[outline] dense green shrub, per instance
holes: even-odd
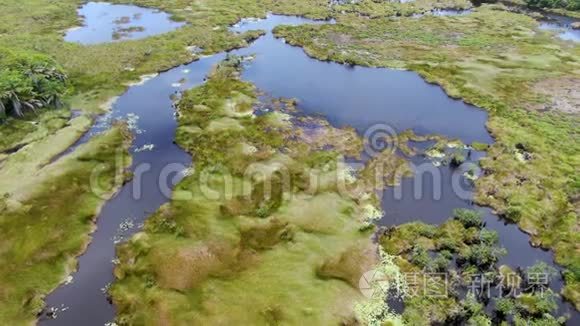
[[[456,209],[453,211],[454,219],[463,224],[464,227],[467,228],[473,227],[480,228],[484,225],[481,216],[481,215],[478,211],[466,209]]]
[[[431,259],[426,249],[420,246],[415,246],[410,254],[410,261],[414,264],[422,268],[426,267],[429,263]]]
[[[60,67],[58,67],[52,59],[44,55],[35,53],[16,51],[0,48],[0,122],[9,115],[22,116],[28,111],[34,111],[44,108],[59,108],[63,105],[61,99],[67,89],[67,77]]]
[[[456,167],[458,167],[465,162],[466,158],[462,150],[457,150],[452,154],[451,159],[451,166]]]

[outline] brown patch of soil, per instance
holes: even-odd
[[[547,103],[537,104],[531,108],[540,111],[550,111],[554,110],[570,114],[580,114],[580,79],[571,77],[564,77],[566,78],[548,79],[539,82],[534,85],[533,90],[537,93],[547,97]]]
[[[371,269],[377,262],[376,247],[373,245],[370,246],[366,243],[359,243],[348,248],[337,257],[328,258],[317,270],[317,275],[322,278],[334,278],[342,280],[348,283],[354,288],[358,288],[359,282],[363,274]]]

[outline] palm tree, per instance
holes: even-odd
[[[49,60],[42,58],[26,56],[13,61],[0,71],[0,120],[5,119],[9,115],[21,117],[28,111],[37,112],[38,109],[45,108],[61,108],[63,105],[61,98],[66,89],[67,76]]]

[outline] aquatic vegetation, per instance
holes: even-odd
[[[0,200],[0,246],[1,250],[0,259],[0,324],[15,325],[32,323],[44,305],[43,297],[60,283],[70,281],[68,276],[75,267],[75,257],[82,252],[88,241],[88,235],[93,228],[93,219],[103,202],[104,198],[112,195],[124,178],[123,170],[130,161],[126,152],[131,140],[123,126],[117,126],[82,146],[74,153],[63,158],[56,163],[45,167],[34,172],[36,177],[34,185],[4,194]],[[93,182],[102,189],[101,198],[89,187],[91,174],[99,166],[101,170]],[[22,186],[26,186],[26,181],[20,176]]]
[[[360,178],[366,182],[368,186],[376,190],[381,190],[388,186],[394,186],[400,184],[402,178],[412,176],[413,172],[409,166],[406,160],[395,153],[394,153],[387,150],[380,153],[371,159],[367,163],[362,171],[360,171]]]
[[[459,140],[451,140],[441,136],[428,136],[421,141],[430,140],[436,141],[435,143],[422,153],[436,166],[445,165],[449,165],[454,168],[458,168],[471,157],[473,148],[470,146],[465,145]],[[468,178],[473,179],[477,177],[472,170],[467,170],[466,174]],[[478,144],[477,142],[474,144],[480,148],[485,148],[489,145],[483,144]]]
[[[543,325],[561,325],[565,323],[565,318],[563,317],[556,318],[549,313],[557,308],[554,298],[556,295],[551,290],[547,290],[544,294],[524,294],[516,298],[503,298],[495,300],[495,308],[498,315],[505,319],[512,319],[515,325],[527,325],[531,322]]]
[[[566,318],[554,316],[557,306],[555,302],[556,295],[548,288],[551,270],[545,263],[540,263],[518,272],[505,265],[497,266],[497,258],[506,252],[497,245],[498,238],[494,231],[486,230],[480,220],[477,212],[468,210],[456,210],[453,218],[439,226],[428,225],[420,222],[410,223],[383,230],[380,239],[381,245],[385,252],[394,257],[393,261],[406,281],[407,289],[403,297],[405,308],[401,319],[409,325],[430,325],[434,323],[466,323],[472,325],[490,325],[492,319],[498,323],[516,320],[516,325],[528,324],[524,321],[545,325],[561,325]],[[494,313],[485,307],[493,303]],[[533,278],[541,277],[546,282],[539,282]]]
[[[254,87],[235,78],[241,61],[229,58],[204,86],[187,93],[180,106],[177,142],[195,156],[196,166],[191,168],[175,193],[173,202],[158,211],[140,234],[120,248],[116,273],[120,281],[111,291],[121,310],[120,323],[227,322],[226,308],[243,323],[279,323],[305,320],[322,324],[361,321],[371,324],[402,323],[384,304],[384,297],[365,301],[354,286],[356,276],[373,263],[369,241],[371,222],[381,215],[368,180],[377,178],[375,165],[390,167],[380,184],[395,184],[406,166],[400,157],[384,152],[359,173],[344,165],[344,156],[358,157],[361,141],[350,128],[334,128],[320,119],[300,119],[281,109],[261,116],[252,114],[256,99]],[[87,47],[63,42],[62,31],[78,23],[75,0],[53,2],[27,0],[2,3],[6,19],[0,22],[0,40],[20,52],[43,52],[62,67],[70,77],[71,101],[85,112],[102,112],[104,102],[144,75],[194,60],[205,54],[245,46],[264,32],[229,33],[227,27],[245,17],[264,17],[267,11],[319,18],[337,18],[337,26],[281,28],[277,32],[291,43],[303,45],[311,56],[346,63],[414,69],[431,81],[442,84],[451,96],[459,97],[492,111],[489,127],[498,141],[490,147],[490,158],[482,162],[487,174],[478,181],[478,202],[487,204],[531,233],[535,244],[556,248],[557,260],[567,266],[565,295],[578,302],[579,271],[576,245],[578,177],[573,168],[577,165],[576,117],[562,116],[561,112],[574,113],[575,97],[559,89],[574,89],[578,65],[578,48],[552,38],[552,34],[536,30],[536,22],[520,15],[504,12],[501,7],[485,7],[466,16],[449,18],[423,17],[415,23],[401,17],[438,8],[467,8],[472,4],[461,0],[436,1],[420,0],[408,4],[366,0],[336,3],[332,7],[327,0],[189,1],[134,0],[135,4],[161,8],[188,25],[181,30],[147,39]],[[63,165],[42,166],[77,137],[90,122],[85,116],[68,121],[71,113],[59,110],[0,125],[0,164],[13,167],[20,157],[30,158],[24,144],[36,149],[49,142],[57,144],[21,167],[25,170],[1,170],[13,177],[2,190],[12,193],[25,187],[14,182],[28,171],[53,171]],[[440,238],[434,226],[416,226],[421,235],[412,247],[408,261],[431,271],[442,271],[455,253],[465,270],[483,269],[496,274],[494,266],[502,251],[494,247],[497,237],[478,228],[476,219],[465,214],[457,216]],[[83,227],[70,226],[71,247],[57,247],[67,253],[88,233],[89,215],[81,202],[87,190],[74,183],[70,194],[59,188],[50,188],[53,202],[44,198],[29,205],[24,199],[10,195],[1,202],[0,209],[45,216],[36,210],[66,201],[81,212],[62,212],[74,218],[83,213]],[[464,303],[420,298],[410,306],[427,307],[435,320],[445,320],[449,311],[474,324],[490,324],[480,302],[469,297]],[[525,319],[550,324],[553,304],[529,294],[513,301],[503,301],[501,310],[521,324]],[[26,294],[26,317],[38,308],[41,296],[57,283],[51,275]],[[105,146],[81,161],[92,162],[109,155],[110,148]],[[424,321],[416,308],[408,311],[405,319],[415,322]],[[71,184],[49,174],[40,184]],[[449,163],[458,165],[465,159],[456,147]],[[391,272],[399,268],[383,255],[382,262]],[[63,262],[59,252],[47,254],[56,265]],[[22,314],[10,312],[6,323],[14,323]],[[129,128],[138,133],[137,119],[131,116]],[[58,228],[52,224],[36,234],[48,234]],[[292,305],[298,296],[309,309]],[[79,170],[76,179],[86,178],[89,170]],[[433,248],[440,251],[431,262],[428,258]],[[45,258],[36,251],[28,261]],[[410,146],[400,145],[401,152],[412,153]],[[9,288],[0,294],[21,296]],[[153,149],[151,143],[136,151]],[[390,246],[409,245],[407,240]],[[444,153],[433,148],[434,157]],[[353,311],[351,303],[362,300]]]
[[[398,292],[400,297],[404,296],[407,290],[407,285],[400,269],[395,262],[395,257],[387,253],[383,250],[379,248],[380,257],[380,261],[375,269],[365,274],[364,280],[366,280],[365,288],[371,298],[363,302],[359,303],[355,306],[355,312],[358,319],[365,325],[373,326],[386,325],[390,325],[397,326],[405,324],[400,315],[393,312],[386,303],[387,299],[393,295],[393,292]]]
[[[488,147],[488,156],[480,161],[485,174],[476,181],[476,200],[479,204],[488,205],[509,220],[518,223],[520,227],[531,235],[533,244],[555,249],[556,261],[567,268],[565,294],[580,307],[580,273],[580,258],[577,253],[578,206],[576,199],[579,191],[577,154],[580,149],[577,134],[578,116],[550,109],[549,103],[565,103],[557,93],[539,92],[535,85],[541,82],[546,90],[545,80],[556,80],[560,83],[578,78],[580,47],[553,38],[552,34],[537,30],[538,23],[527,16],[506,11],[502,6],[481,6],[468,15],[449,17],[426,16],[419,19],[366,19],[352,15],[341,17],[335,25],[305,26],[281,26],[275,29],[276,35],[285,39],[290,44],[302,46],[308,55],[319,59],[363,65],[411,69],[418,72],[430,82],[440,84],[450,96],[457,97],[488,110],[491,114],[487,126],[497,142]],[[518,144],[523,144],[527,155],[517,148]],[[574,103],[570,97],[567,103]]]
[[[463,151],[459,149],[458,149],[453,152],[450,163],[451,165],[452,166],[457,167],[464,163],[466,159],[467,158],[463,155]]]
[[[456,209],[454,212],[454,219],[458,220],[463,226],[467,228],[474,227],[482,227],[483,223],[481,215],[477,211],[466,209]]]

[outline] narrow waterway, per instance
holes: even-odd
[[[115,308],[108,302],[105,294],[107,285],[114,280],[112,272],[115,255],[115,244],[137,232],[143,221],[168,199],[170,185],[158,185],[161,174],[173,172],[173,184],[179,180],[179,171],[191,165],[191,157],[173,143],[176,126],[172,98],[181,91],[202,83],[211,66],[222,60],[226,54],[220,53],[157,75],[139,85],[133,86],[116,101],[111,114],[101,120],[81,142],[87,141],[93,134],[106,129],[111,118],[129,119],[136,135],[132,149],[135,178],[124,186],[117,195],[106,203],[97,220],[98,228],[88,249],[79,259],[79,270],[72,275],[72,283],[61,286],[46,298],[47,306],[55,308],[57,319],[42,317],[39,324],[66,325],[103,325],[114,320]],[[362,134],[375,124],[388,124],[398,131],[412,129],[419,134],[440,134],[469,143],[476,141],[490,143],[492,139],[485,128],[487,112],[448,97],[438,86],[427,83],[414,72],[348,66],[311,59],[299,48],[287,45],[269,32],[250,46],[232,53],[243,55],[255,54],[256,58],[244,71],[243,78],[254,83],[272,97],[298,98],[300,110],[307,114],[321,114],[336,126],[352,126]],[[430,223],[439,223],[446,219],[456,207],[474,207],[469,199],[449,191],[454,170],[447,166],[437,167],[441,171],[443,197],[433,201],[428,190],[419,200],[408,194],[412,189],[413,178],[405,179],[402,186],[403,197],[398,199],[389,198],[392,188],[386,190],[383,206],[386,213],[380,225],[394,225],[418,219]],[[528,236],[512,225],[505,225],[487,209],[482,209],[485,213],[487,226],[499,232],[501,244],[511,252],[503,261],[513,266],[530,266],[540,259],[552,263],[552,254],[530,246]],[[233,27],[233,31],[240,32],[252,29],[263,29],[267,31],[280,24],[321,23],[295,17],[271,15],[265,20],[245,21]],[[570,311],[575,319],[578,314],[568,303],[561,303],[562,311]],[[470,184],[464,183],[467,194],[471,193]],[[414,163],[420,164],[421,157],[416,157]]]

